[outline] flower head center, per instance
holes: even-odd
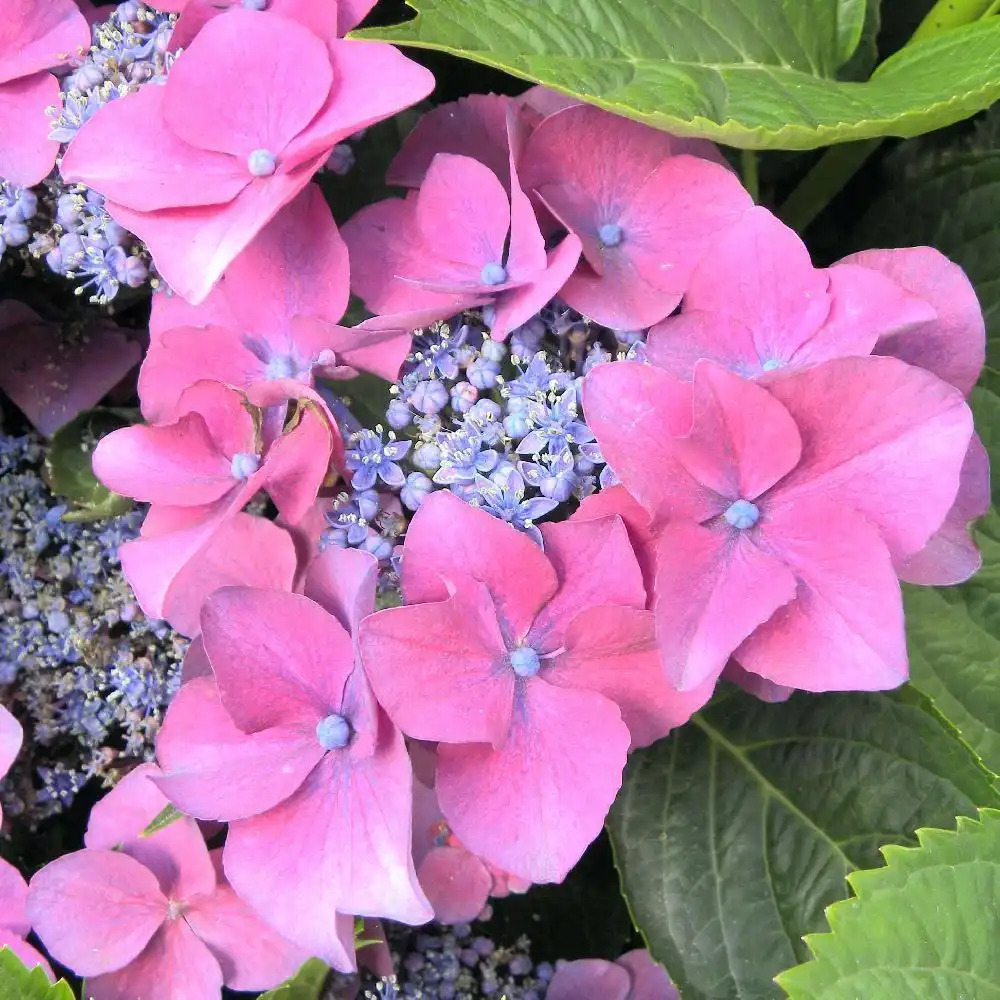
[[[277,355],[268,362],[266,370],[266,377],[271,380],[289,378],[295,377],[298,373],[298,366],[293,358],[289,355]]]
[[[168,901],[167,920],[175,920],[181,917],[187,909],[185,902],[172,899]]]
[[[623,231],[621,226],[616,223],[605,223],[599,227],[598,236],[600,242],[602,246],[612,248],[618,246],[623,240]]]
[[[731,526],[740,530],[746,530],[755,526],[759,519],[760,515],[758,507],[750,501],[741,498],[732,503],[723,515],[726,522]]]
[[[240,452],[233,456],[231,463],[231,472],[234,478],[244,480],[248,478],[258,470],[260,463],[259,457],[256,454],[247,452]]]
[[[540,670],[540,661],[538,653],[532,647],[523,646],[517,648],[510,653],[510,659],[511,667],[518,676],[524,678],[534,677]]]
[[[508,276],[506,270],[503,265],[497,262],[490,262],[483,266],[481,273],[481,279],[484,284],[493,286],[502,284],[507,281]]]
[[[784,367],[784,362],[776,359],[769,359],[762,363],[761,367],[764,372],[767,372],[779,369]]]
[[[242,7],[249,10],[262,11],[266,9],[267,7],[268,0],[242,0]]]
[[[248,170],[254,177],[264,177],[272,175],[275,171],[276,167],[276,158],[274,154],[265,149],[256,149],[249,154],[247,161]]]
[[[339,714],[333,713],[317,722],[316,731],[317,740],[326,751],[341,749],[348,745],[352,734],[349,721]]]

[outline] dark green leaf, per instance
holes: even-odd
[[[848,7],[842,0],[753,0],[548,0],[544,3],[507,0],[411,0],[420,16],[403,24],[360,32],[358,36],[453,53],[543,84],[680,135],[705,137],[743,148],[808,149],[839,142],[886,136],[913,136],[959,121],[987,107],[1000,96],[1000,18],[990,18],[908,46],[881,65],[868,83],[844,82],[833,79],[857,27],[857,6]],[[854,12],[845,21],[837,16],[846,10]]]
[[[65,516],[66,520],[97,520],[122,514],[131,509],[132,501],[110,491],[98,481],[91,467],[92,452],[100,438],[128,423],[119,410],[96,409],[82,413],[55,433],[50,443],[45,465],[45,474],[52,492],[76,505]]]
[[[886,867],[855,873],[848,878],[856,897],[833,905],[827,914],[832,932],[807,938],[814,959],[777,977],[791,1000],[894,1000],[898,998],[963,1000],[1000,1000],[1000,909],[996,904],[1000,883],[1000,812],[984,809],[978,822],[959,817],[956,831],[927,829],[918,831],[919,848],[888,847],[884,851]]]
[[[865,7],[865,16],[859,41],[853,53],[838,72],[838,77],[843,80],[860,81],[867,80],[878,62],[878,37],[881,25],[881,0],[869,0]]]
[[[956,814],[975,814],[976,807],[1000,805],[992,777],[924,696],[911,688],[880,695],[795,695],[785,704],[769,705],[729,688],[718,699],[678,733],[631,758],[622,791],[611,814],[610,829],[624,889],[633,916],[655,957],[664,963],[686,1000],[769,1000],[780,995],[772,980],[777,973],[808,957],[800,935],[824,928],[823,908],[848,894],[844,877],[852,870],[877,864],[881,844],[911,841],[917,826],[950,824]]]
[[[29,971],[15,954],[7,947],[0,947],[0,1000],[74,1000],[73,992],[64,979],[52,985],[41,967],[36,967]]]
[[[385,424],[392,383],[369,373],[362,373],[349,380],[328,383],[329,387],[336,396],[340,398],[363,427],[370,428]]]
[[[140,837],[147,838],[164,829],[186,815],[171,804],[167,804],[142,831]]]
[[[261,995],[259,1000],[321,1000],[325,984],[329,976],[330,970],[328,966],[318,959],[311,959],[306,962],[295,976],[284,984]]]
[[[877,8],[877,0],[837,0],[836,19],[837,39],[836,46],[837,66],[843,66],[854,54],[862,38],[868,16],[869,5]]]

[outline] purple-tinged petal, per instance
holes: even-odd
[[[72,58],[80,56],[90,45],[90,32],[86,21],[73,0],[8,0],[0,27],[0,84],[54,68]]]
[[[361,621],[373,612],[378,576],[378,560],[369,553],[355,549],[341,549],[331,546],[323,550],[308,566],[302,592],[330,613],[356,639]]]
[[[421,861],[417,871],[420,883],[434,912],[435,919],[440,923],[449,924],[471,921],[478,917],[487,901],[493,882],[492,876],[481,860],[463,848],[450,846],[433,846]]]
[[[59,86],[54,77],[46,72],[0,84],[0,132],[5,138],[0,154],[0,176],[19,186],[35,186],[52,170],[58,151],[58,144],[47,137],[52,124],[46,113],[46,107],[59,104],[60,98]],[[4,21],[11,16],[5,11]]]
[[[617,964],[600,959],[581,959],[570,962],[556,970],[546,992],[547,1000],[631,1000],[631,978],[627,969]]]
[[[750,329],[738,319],[723,314],[691,309],[686,309],[677,315],[669,317],[650,329],[646,344],[646,358],[652,364],[678,378],[693,382],[696,363],[702,359],[709,359],[738,374],[752,376],[761,372],[761,365]]]
[[[5,860],[0,859],[0,922],[0,930],[20,938],[26,937],[30,932],[31,926],[26,909],[28,887],[18,870]]]
[[[632,991],[629,1000],[680,1000],[679,994],[670,981],[665,969],[654,961],[646,949],[635,949],[621,956],[615,963],[628,970],[632,980]]]

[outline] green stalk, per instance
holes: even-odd
[[[837,194],[842,190],[885,140],[877,138],[858,142],[839,144],[828,148],[791,193],[777,212],[784,222],[802,234]],[[1000,12],[1000,0],[937,0],[905,45],[910,45],[963,25]]]
[[[758,159],[756,151],[744,148],[741,152],[741,171],[743,184],[755,202],[759,202],[759,182]]]

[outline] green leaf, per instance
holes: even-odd
[[[161,830],[166,828],[178,820],[184,817],[184,813],[171,804],[168,803],[140,833],[141,838],[146,838],[150,837]]]
[[[340,398],[363,427],[372,428],[378,425],[385,425],[387,408],[391,395],[392,383],[370,373],[361,373],[353,379],[328,383],[328,387]]]
[[[869,0],[865,8],[865,15],[859,40],[852,55],[839,70],[838,77],[843,80],[860,81],[867,80],[878,62],[878,38],[881,27],[881,0]]]
[[[685,1000],[760,1000],[780,996],[771,980],[777,973],[809,957],[800,936],[824,928],[824,908],[847,895],[845,874],[878,863],[878,847],[888,842],[907,842],[917,826],[950,824],[957,814],[975,814],[976,807],[1000,805],[992,777],[925,697],[910,688],[886,694],[795,695],[785,704],[769,705],[731,688],[671,737],[633,755],[609,823],[623,886],[633,917],[655,958],[664,963]]]
[[[888,847],[883,851],[886,867],[855,873],[848,878],[856,897],[833,905],[827,913],[832,933],[811,936],[806,940],[815,959],[781,974],[777,979],[792,1000],[893,1000],[897,998],[967,1000],[1000,1000],[1000,908],[995,904],[1000,887],[1000,811],[983,810],[978,821],[959,817],[956,831],[927,829],[918,831],[919,848]]]
[[[810,149],[834,143],[884,136],[913,136],[959,121],[987,107],[1000,96],[1000,18],[992,17],[905,47],[880,66],[868,83],[837,81],[833,77],[857,28],[857,11],[840,0],[648,0],[638,3],[609,0],[548,0],[544,3],[505,0],[411,0],[420,16],[400,25],[357,32],[356,36],[449,52],[548,86],[679,135],[705,137],[743,148]],[[855,11],[846,21],[837,17],[845,11]]]
[[[129,423],[120,412],[109,409],[95,409],[82,413],[52,436],[45,464],[45,475],[52,492],[70,501],[76,506],[64,515],[64,520],[75,521],[100,520],[125,513],[134,506],[131,500],[112,492],[99,482],[93,472],[90,461],[99,438]]]
[[[74,1000],[74,994],[65,980],[60,980],[52,985],[41,967],[37,966],[29,971],[21,961],[7,946],[0,947],[0,1000]]]
[[[836,11],[837,41],[837,65],[842,66],[853,56],[862,38],[866,23],[869,7],[877,8],[879,0],[838,0]]]
[[[308,960],[293,978],[276,988],[261,995],[259,1000],[321,1000],[330,969],[327,965],[318,959],[313,958]]]

